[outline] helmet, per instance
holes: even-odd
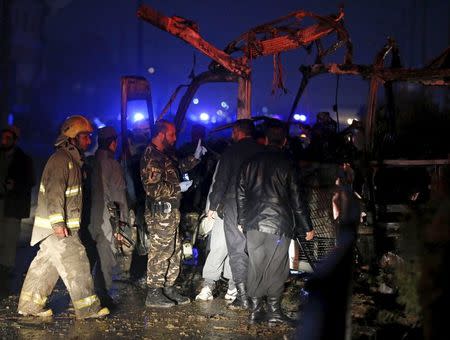
[[[79,133],[84,132],[93,133],[93,128],[91,124],[88,119],[83,116],[79,115],[75,115],[67,118],[62,125],[60,133],[65,136],[71,138],[75,138]]]

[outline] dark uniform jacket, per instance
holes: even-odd
[[[242,164],[248,159],[257,153],[263,151],[264,147],[252,139],[250,138],[245,138],[231,145],[225,150],[220,159],[220,163],[209,198],[210,202],[210,210],[214,211],[218,211],[220,205],[222,205],[225,199],[234,199],[236,196],[236,185],[239,172]]]
[[[237,189],[238,223],[243,226],[244,230],[257,230],[261,232],[286,236],[292,238],[296,228],[303,228],[307,231],[312,231],[312,224],[308,212],[301,198],[298,183],[298,178],[293,164],[280,149],[268,147],[267,151],[256,155],[244,163],[239,174]]]
[[[29,217],[30,212],[31,192],[32,187],[35,185],[35,178],[33,170],[32,159],[19,148],[17,146],[13,151],[5,178],[7,180],[11,180],[15,183],[11,191],[6,191],[4,195],[1,199],[4,199],[4,216],[14,218],[20,219]]]

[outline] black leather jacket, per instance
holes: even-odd
[[[226,200],[232,200],[234,201],[236,193],[236,184],[240,169],[243,163],[257,153],[265,150],[264,146],[257,144],[252,138],[245,138],[237,142],[232,144],[225,150],[220,159],[220,163],[212,189],[209,196],[210,204],[210,210],[217,211],[224,202]]]
[[[256,155],[244,163],[239,174],[237,189],[238,223],[243,226],[245,231],[254,230],[272,234],[283,235],[292,238],[295,234],[297,228],[302,228],[306,231],[312,231],[312,225],[309,215],[308,210],[301,199],[296,170],[293,164],[286,155],[278,148],[268,146],[267,151]]]

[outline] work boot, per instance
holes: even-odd
[[[265,320],[266,314],[263,305],[264,305],[264,301],[262,297],[251,297],[250,300],[250,309],[251,313],[249,317],[249,323],[251,324],[260,323]]]
[[[52,309],[43,309],[42,311],[36,312],[32,312],[30,313],[19,310],[18,313],[19,314],[23,316],[30,316],[44,318],[51,318],[53,315]]]
[[[162,288],[148,288],[148,291],[145,303],[146,307],[163,308],[167,308],[171,307],[175,305],[175,303],[163,294]]]
[[[282,312],[281,305],[281,298],[279,297],[267,297],[267,305],[268,309],[267,314],[267,318],[266,318],[269,324],[269,325],[284,324],[293,327],[295,326],[295,320],[293,320],[288,317]]]
[[[94,313],[86,315],[87,316],[77,316],[78,319],[87,319],[98,318],[102,318],[110,314],[109,308],[105,307],[103,308],[102,308],[98,311]]]
[[[187,297],[182,295],[177,292],[175,287],[173,286],[169,287],[164,287],[163,290],[164,295],[171,300],[175,301],[177,304],[178,305],[182,305],[190,303],[190,299]]]
[[[227,306],[232,309],[249,309],[249,304],[245,283],[241,282],[242,283],[236,283],[237,293],[236,299],[230,304]]]

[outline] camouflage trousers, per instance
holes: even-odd
[[[173,286],[180,271],[182,248],[179,232],[180,213],[178,209],[174,209],[169,213],[159,213],[152,214],[146,210],[145,217],[149,232],[149,249],[147,267],[147,283],[149,287],[157,288],[166,286],[167,287]]]
[[[97,312],[100,310],[100,302],[97,296],[94,292],[94,287],[89,263],[84,246],[82,245],[77,232],[74,232],[74,234],[63,239],[58,239],[54,234],[48,237],[40,243],[40,249],[31,264],[27,273],[22,289],[19,300],[18,310],[23,314],[36,314],[45,310],[47,298],[51,293],[59,277],[62,279],[70,295],[75,311],[77,317],[82,318]]]

